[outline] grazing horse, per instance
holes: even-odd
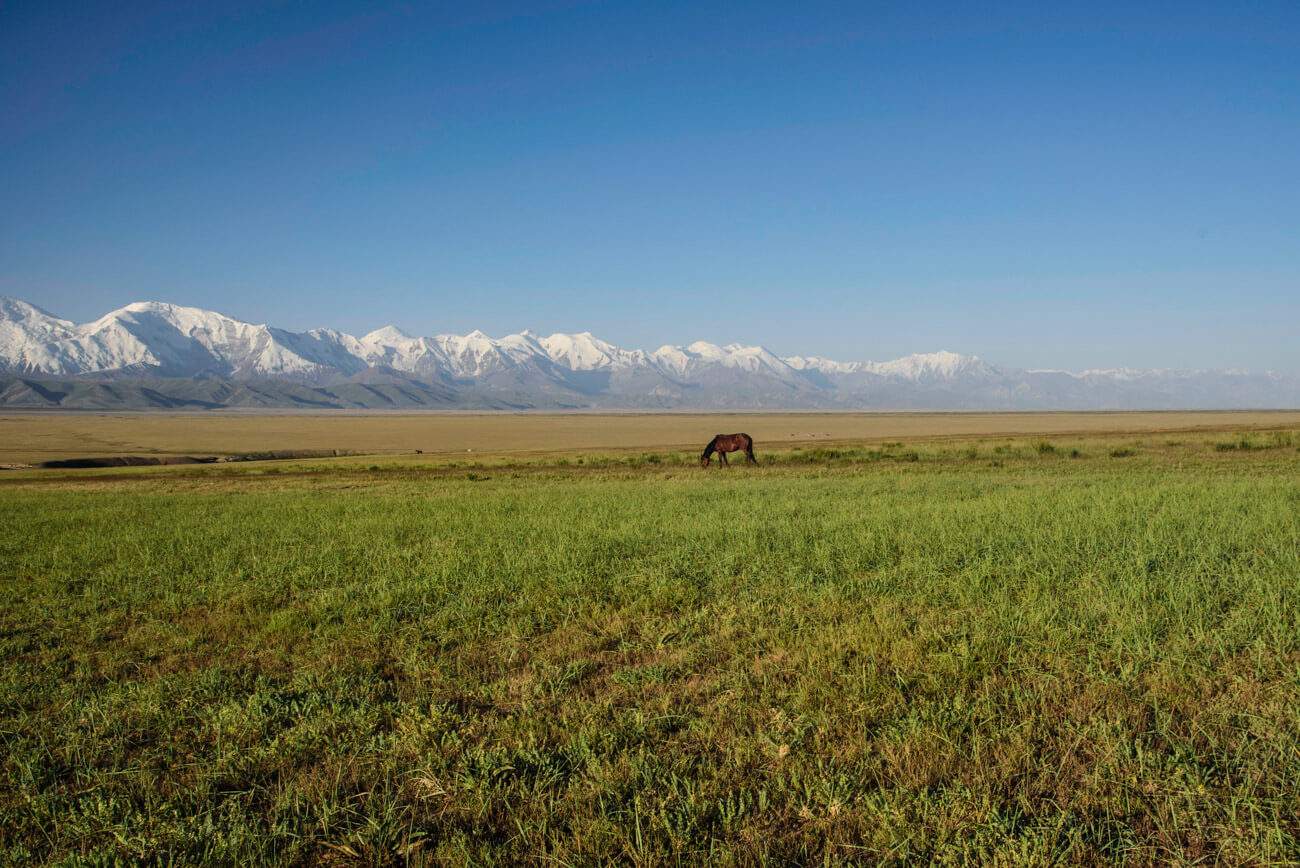
[[[746,456],[746,463],[752,462],[757,463],[753,451],[753,440],[748,434],[737,433],[728,435],[720,434],[715,436],[705,448],[701,460],[701,467],[706,468],[710,465],[710,457],[716,450],[723,465],[730,466],[725,453],[743,450]]]

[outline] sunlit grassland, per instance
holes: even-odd
[[[431,461],[364,459],[55,475],[0,483],[0,754],[0,861],[16,864],[83,858],[91,862],[565,864],[1086,863],[1196,861],[1259,865],[1300,861],[1300,434],[1279,432],[1009,439],[760,448],[763,467],[702,471],[685,450]]]
[[[1270,428],[1300,425],[1300,411],[1102,412],[1077,413],[854,412],[720,413],[355,413],[340,411],[295,414],[269,412],[145,413],[43,412],[0,414],[0,463],[122,455],[234,455],[272,451],[363,453],[507,453],[701,446],[715,433],[746,431],[765,449],[813,442],[1025,435],[1052,435],[1209,428]]]

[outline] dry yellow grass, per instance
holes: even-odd
[[[634,448],[700,448],[714,433],[750,432],[759,450],[805,443],[1026,435],[1089,434],[1148,431],[1263,429],[1300,426],[1300,411],[1196,412],[931,413],[927,412],[788,413],[597,413],[399,414],[365,413],[292,414],[280,413],[135,414],[83,413],[13,413],[0,416],[0,463],[24,463],[55,459],[117,455],[215,455],[278,450],[336,450],[349,453],[380,453],[526,452]]]

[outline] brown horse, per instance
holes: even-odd
[[[746,457],[746,464],[750,462],[757,463],[753,451],[753,442],[751,437],[743,432],[729,435],[720,434],[715,436],[706,447],[701,458],[701,467],[706,468],[710,465],[710,457],[716,450],[723,465],[730,466],[725,453],[740,451],[744,450]]]

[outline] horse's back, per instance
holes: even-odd
[[[742,433],[735,433],[731,434],[719,434],[714,437],[713,444],[720,448],[725,448],[730,451],[734,451],[740,449],[746,449],[752,447],[752,439],[748,434]]]

